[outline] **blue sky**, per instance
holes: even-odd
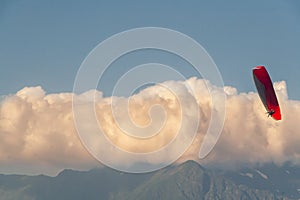
[[[299,84],[300,64],[300,2],[295,0],[279,1],[260,1],[256,0],[247,2],[243,1],[142,1],[73,1],[15,0],[11,1],[5,0],[0,2],[0,95],[12,94],[26,86],[32,86],[41,85],[48,93],[71,92],[76,73],[82,62],[89,52],[99,43],[114,34],[133,28],[149,26],[165,27],[179,31],[193,38],[205,48],[215,61],[222,75],[225,85],[236,87],[241,92],[255,91],[250,70],[257,65],[266,65],[274,81],[286,80],[290,99],[300,99]]]

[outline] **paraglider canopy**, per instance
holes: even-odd
[[[271,116],[276,120],[281,120],[281,113],[280,108],[273,86],[272,82],[268,73],[265,67],[263,66],[258,66],[254,68],[253,69],[253,77],[259,96],[265,107],[269,116]]]

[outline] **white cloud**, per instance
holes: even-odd
[[[76,132],[72,110],[72,93],[46,94],[41,87],[26,87],[15,94],[4,98],[1,103],[0,112],[0,161],[1,167],[0,172],[10,172],[43,173],[54,174],[64,168],[87,169],[99,165],[91,155],[84,148]],[[265,110],[256,93],[238,93],[236,89],[231,87],[224,88],[227,95],[226,114],[226,119],[221,137],[214,149],[208,157],[200,162],[205,163],[241,163],[245,162],[256,163],[272,162],[279,163],[290,161],[300,165],[300,135],[297,127],[300,120],[300,102],[287,99],[286,85],[283,81],[274,84],[282,110],[283,120],[278,122],[266,116]],[[105,124],[105,131],[114,143],[128,151],[139,152],[143,153],[152,151],[165,145],[175,137],[179,127],[181,118],[179,104],[174,96],[165,88],[156,85],[146,89],[131,98],[129,106],[130,116],[134,122],[142,127],[152,123],[152,131],[156,130],[166,116],[165,124],[156,136],[146,140],[135,139],[125,135],[115,122],[110,108],[113,98],[117,101],[121,126],[132,130],[132,124],[122,120],[127,110],[127,99],[118,97],[103,98],[101,92],[97,92],[96,104],[98,120]],[[183,82],[173,82],[169,83],[179,90],[187,102],[191,100],[190,91],[195,92],[200,114],[198,132],[193,144],[180,161],[192,158],[197,160],[200,144],[210,122],[210,114],[211,102],[205,81],[192,78]],[[90,101],[95,91],[91,91],[75,96],[83,101]],[[152,111],[157,120],[152,119],[149,110],[152,106],[158,104],[164,107],[164,113],[159,109]],[[126,163],[126,158],[116,157],[113,161]],[[151,163],[162,162],[159,160],[147,160]],[[169,156],[173,152],[168,152],[160,157]],[[183,86],[187,84],[191,86],[187,91]],[[185,132],[189,133],[189,127],[185,127]]]

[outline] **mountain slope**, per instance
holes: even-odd
[[[141,199],[145,200],[156,199],[181,199],[179,200],[188,199],[215,199],[280,199],[288,199],[280,196],[276,196],[270,192],[263,190],[252,189],[244,185],[237,185],[228,179],[206,170],[196,163],[192,161],[189,161],[175,168],[167,168],[153,175],[153,177],[148,181],[137,187],[134,191],[127,195],[125,199]]]
[[[265,199],[269,200],[276,199],[289,199],[282,197],[286,194],[279,193],[271,187],[267,186],[261,179],[271,175],[265,173],[265,169],[260,171],[256,169],[256,174],[260,179],[255,180],[246,176],[240,172],[228,173],[213,171],[204,168],[194,161],[189,161],[177,166],[170,166],[156,172],[144,174],[134,174],[122,173],[105,167],[84,172],[69,170],[65,170],[55,177],[42,176],[0,175],[0,200],[80,200],[87,199],[92,200],[101,199],[105,200],[128,199],[132,200],[137,199],[141,200],[154,199],[170,199],[174,200],[178,199],[182,200],[187,199],[191,200],[195,199],[199,200],[220,199]],[[294,199],[292,195],[289,195],[290,199]],[[276,180],[280,182],[279,176]],[[300,180],[296,178],[292,180]]]
[[[133,174],[123,173],[107,168],[101,168],[97,169],[94,169],[87,172],[82,172],[70,170],[65,170],[55,177],[50,177],[41,175],[37,176],[7,175],[0,175],[0,200],[51,200],[80,200],[87,199],[91,200],[108,199],[112,196],[120,191],[126,191],[131,190],[136,187],[150,177],[152,174]]]
[[[300,199],[300,168],[293,165],[289,163],[285,163],[283,166],[278,166],[273,163],[269,163],[263,166],[259,166],[248,168],[243,168],[237,171],[225,171],[223,176],[233,181],[237,184],[241,184],[246,185],[255,189],[261,189],[270,191],[275,194],[280,195],[284,195],[289,197],[293,199]]]

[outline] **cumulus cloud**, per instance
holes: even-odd
[[[263,106],[259,99],[257,93],[241,93],[239,94],[231,88],[227,94],[226,119],[221,138],[213,151],[206,161],[207,162],[226,163],[230,162],[235,164],[240,163],[260,163],[273,162],[279,164],[289,161],[295,164],[300,164],[300,146],[299,148],[300,136],[297,127],[300,117],[297,113],[300,113],[300,102],[291,100],[288,99],[286,87],[286,83],[284,81],[280,82],[276,82],[274,85],[281,109],[283,118],[283,121],[276,121],[267,117]]]
[[[187,124],[182,123],[182,119],[188,119],[191,110],[182,115],[179,98],[166,88],[159,85],[155,85],[145,89],[129,98],[119,97],[103,97],[100,91],[92,91],[81,94],[64,93],[56,94],[48,94],[40,87],[26,87],[14,94],[6,97],[2,100],[0,107],[0,163],[2,172],[17,172],[54,174],[64,168],[87,169],[100,165],[87,151],[80,140],[75,126],[72,105],[72,97],[79,99],[83,104],[82,118],[84,118],[84,102],[95,101],[96,114],[98,122],[112,143],[129,152],[142,153],[152,152],[165,146],[176,138],[178,130],[181,126],[188,136],[192,130]],[[237,89],[227,86],[223,88],[227,96],[226,109],[226,118],[221,137],[212,152],[203,160],[199,162],[204,164],[217,163],[261,163],[270,162],[281,163],[289,161],[300,165],[300,136],[297,129],[300,118],[300,102],[287,99],[286,83],[282,81],[274,84],[283,115],[283,120],[278,122],[266,116],[265,110],[256,92],[238,93]],[[194,142],[178,162],[188,159],[198,160],[198,155],[201,143],[209,125],[211,113],[211,100],[207,85],[217,93],[221,88],[210,87],[205,80],[192,78],[185,81],[172,81],[166,84],[178,89],[180,95],[187,105],[195,101],[198,107],[199,117],[197,133]],[[146,138],[137,138],[129,136],[125,131],[135,131],[136,124],[140,128],[148,128],[142,133]],[[161,162],[172,153],[177,153],[175,148],[162,155],[156,160],[148,158],[144,159],[151,164]],[[134,160],[129,160],[121,155],[117,157],[111,158],[112,162],[134,164]],[[196,100],[192,97],[191,93],[196,93]],[[115,111],[110,110],[113,104]],[[85,126],[93,126],[86,122]],[[102,141],[94,141],[99,145]],[[150,135],[153,131],[156,135]],[[180,140],[177,145],[181,145]]]
[[[18,171],[24,169],[28,172],[35,172],[30,169],[34,169],[39,172],[54,173],[51,171],[60,169],[64,167],[70,168],[75,167],[83,167],[92,163],[91,156],[85,150],[79,140],[74,127],[72,109],[72,94],[67,93],[46,95],[41,87],[26,87],[13,95],[9,96],[4,99],[1,104],[0,117],[0,162],[2,167],[6,166],[6,171],[14,170]]]

